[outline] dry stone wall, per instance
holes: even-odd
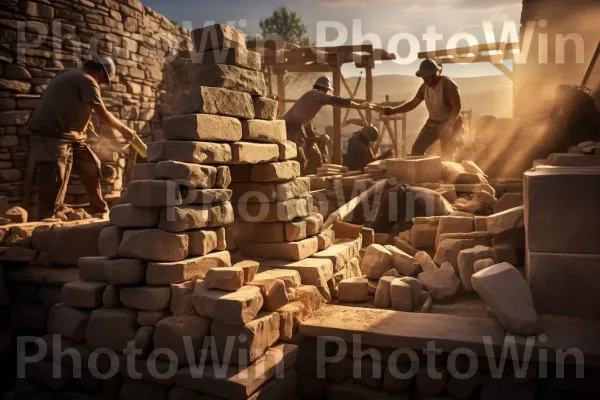
[[[162,118],[171,115],[171,104],[180,84],[177,69],[178,52],[191,49],[191,39],[188,31],[134,0],[39,0],[35,1],[3,0],[0,4],[0,196],[7,196],[10,203],[20,203],[29,150],[29,133],[26,124],[51,79],[62,69],[80,66],[94,52],[112,56],[117,66],[117,75],[111,86],[103,88],[103,99],[109,110],[148,141],[162,137]],[[89,143],[102,161],[104,177],[103,192],[106,197],[118,197],[121,190],[127,151],[122,141],[116,138],[99,140],[90,135]],[[65,201],[69,204],[81,204],[87,201],[85,190],[74,174]],[[95,131],[111,136],[95,122]],[[35,186],[32,203],[38,202]]]

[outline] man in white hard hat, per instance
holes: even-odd
[[[348,150],[344,158],[344,164],[350,171],[364,171],[364,169],[369,163],[387,158],[392,154],[391,150],[386,151],[386,152],[377,158],[373,153],[372,144],[378,140],[379,134],[378,129],[373,126],[367,126],[363,128],[349,139]]]
[[[442,158],[446,160],[453,160],[456,147],[461,144],[464,130],[461,112],[461,97],[458,87],[454,81],[441,74],[442,69],[434,60],[426,59],[421,64],[416,76],[423,79],[423,83],[414,98],[409,102],[398,107],[381,107],[380,109],[386,115],[411,112],[424,101],[429,113],[429,118],[419,134],[413,145],[411,155],[424,155],[427,149],[439,139],[441,142]]]
[[[294,141],[298,147],[298,156],[297,161],[300,163],[302,172],[304,175],[316,172],[316,167],[321,166],[308,162],[308,158],[317,160],[321,158],[320,154],[315,154],[309,157],[306,152],[319,152],[318,146],[314,143],[317,137],[312,126],[312,121],[323,106],[330,105],[335,107],[352,108],[367,108],[358,103],[354,102],[350,99],[332,95],[333,88],[330,79],[326,76],[322,76],[315,81],[313,89],[303,94],[300,98],[283,117],[286,122],[288,140]],[[311,145],[307,148],[307,142],[310,138]]]
[[[28,124],[33,136],[33,151],[38,172],[37,181],[40,186],[40,219],[49,218],[63,205],[72,167],[81,180],[88,194],[90,205],[95,214],[103,214],[108,212],[108,207],[102,196],[100,184],[101,177],[99,160],[86,143],[86,130],[93,114],[109,126],[117,130],[128,140],[135,133],[122,123],[111,113],[107,110],[102,100],[100,89],[101,84],[109,84],[116,72],[115,63],[109,58],[94,55],[91,60],[87,61],[82,67],[61,72],[50,82]]]

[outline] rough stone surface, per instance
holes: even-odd
[[[391,305],[392,309],[399,311],[403,311],[408,312],[412,311],[412,292],[410,284],[406,282],[401,280],[403,278],[396,278],[390,283]]]
[[[435,247],[436,240],[438,227],[437,224],[423,223],[413,225],[410,231],[410,244],[414,247],[418,249],[431,248]]]
[[[412,276],[416,274],[419,270],[419,264],[415,258],[411,256],[394,246],[390,245],[386,245],[385,247],[392,255],[393,264],[393,268],[397,270],[401,274],[407,276]]]
[[[427,290],[435,300],[447,300],[452,298],[455,296],[460,285],[460,280],[456,275],[454,269],[450,263],[444,262],[440,268],[434,271],[426,271],[419,274],[417,279],[422,282]]]
[[[136,163],[134,165],[133,180],[152,180],[157,178],[156,173],[156,168],[157,164],[153,163]]]
[[[220,164],[232,163],[232,149],[228,144],[205,142],[179,141],[157,141],[148,143],[148,161],[152,162],[167,161],[177,161],[185,163],[194,163],[201,164],[205,163]]]
[[[280,259],[295,261],[299,261],[314,255],[314,254],[318,252],[318,241],[316,237],[312,237],[300,241],[287,243],[266,243],[244,242],[242,241],[237,243],[240,249],[241,254],[247,257],[251,257],[262,258],[266,257]]]
[[[259,222],[276,222],[280,221],[284,222],[291,221],[297,218],[308,217],[310,213],[310,196],[304,198],[292,199],[281,202],[269,203],[256,203],[238,204],[237,212],[241,219],[254,223]]]
[[[118,252],[119,246],[121,242],[123,234],[123,229],[115,226],[111,226],[103,229],[100,233],[98,241],[98,247],[100,255],[106,257],[110,258],[114,258],[118,257]]]
[[[297,150],[297,145],[293,141],[285,140],[285,141],[278,143],[280,151],[280,154],[279,161],[282,161],[291,160],[296,158],[298,153]]]
[[[216,50],[226,48],[245,48],[245,43],[244,34],[239,30],[225,24],[215,24],[211,26],[195,29],[191,32],[195,53],[204,53],[212,50]]]
[[[216,182],[217,169],[212,166],[193,164],[175,161],[161,161],[156,164],[156,176],[160,179],[168,179],[189,187],[206,188],[212,188]]]
[[[291,341],[298,330],[298,326],[307,315],[308,314],[303,303],[299,301],[294,301],[289,303],[277,310],[280,317],[280,341]]]
[[[309,194],[310,188],[310,181],[304,178],[300,178],[285,182],[277,183],[235,183],[230,187],[233,191],[232,201],[237,202],[257,202],[259,203],[283,201],[305,197]]]
[[[104,269],[103,273],[106,281],[112,284],[129,284],[133,285],[142,283],[145,281],[146,269],[146,264],[137,259],[117,259],[113,260],[106,260],[103,264]]]
[[[227,251],[215,252],[203,256],[185,259],[181,261],[173,262],[152,262],[148,264],[146,275],[146,280],[149,285],[161,285],[184,282],[184,281],[195,278],[204,278],[209,270],[215,268],[231,267],[230,253]]]
[[[436,246],[439,244],[440,236],[445,233],[466,233],[474,231],[474,223],[472,217],[446,216],[441,216],[439,222],[436,237]]]
[[[245,286],[235,292],[228,292],[216,290],[210,290],[202,283],[196,285],[192,298],[194,308],[199,315],[209,317],[224,324],[238,326],[244,325],[254,319],[260,310],[263,304],[263,297],[258,287],[252,286]]]
[[[421,251],[415,254],[415,258],[423,271],[434,271],[438,269],[429,254],[423,251]]]
[[[264,97],[253,96],[254,113],[256,119],[269,120],[274,120],[277,116],[278,104],[277,100],[271,99]]]
[[[378,283],[374,299],[374,305],[379,308],[391,308],[391,290],[390,286],[392,282],[396,277],[392,276],[384,276],[380,278]],[[392,271],[396,271],[395,269]]]
[[[325,250],[332,246],[336,239],[334,231],[328,229],[323,231],[317,235],[319,252],[320,251]]]
[[[195,284],[194,279],[180,283],[170,284],[171,294],[170,310],[173,315],[183,315],[192,313],[194,311],[192,301],[192,295],[194,290]]]
[[[475,273],[476,273],[483,270],[496,264],[496,260],[489,258],[485,258],[487,259],[480,259],[475,261],[473,265],[474,274]]]
[[[213,268],[207,271],[205,276],[204,283],[207,288],[233,292],[241,288],[244,284],[244,274],[242,269],[238,267],[223,267],[219,268]]]
[[[123,234],[123,238],[119,247],[119,256],[144,260],[165,261],[180,261],[187,257],[189,240],[187,235],[183,234],[176,234],[157,229],[152,229],[148,230],[126,230]]]
[[[279,156],[279,148],[277,144],[265,143],[238,142],[231,145],[232,157],[232,162],[236,164],[255,164],[272,162],[278,160]]]
[[[487,230],[488,232],[497,234],[511,229],[524,227],[524,207],[520,206],[506,210],[502,212],[488,216],[487,221]]]
[[[103,348],[107,348],[119,352],[123,351],[127,347],[127,343],[133,340],[137,330],[136,317],[136,311],[122,308],[114,308],[112,309],[99,309],[92,312],[89,322],[86,328],[86,346],[93,350]]]
[[[242,125],[238,119],[229,117],[218,116],[206,114],[189,114],[165,118],[163,121],[163,131],[164,135],[167,140],[184,140],[206,142],[235,142],[241,140],[242,136]]]
[[[67,306],[85,308],[98,308],[102,303],[102,297],[107,283],[103,282],[91,282],[79,280],[65,284],[62,288],[61,296],[63,303]]]
[[[413,257],[419,252],[419,250],[412,246],[408,241],[401,239],[397,237],[393,237],[393,245],[402,251],[409,255]],[[363,243],[364,241],[364,235],[363,237]]]
[[[372,279],[378,279],[393,266],[393,255],[387,248],[381,245],[375,244],[368,247],[363,258],[361,266],[362,272],[368,277]]]
[[[434,259],[435,264],[440,265],[446,262],[450,263],[455,269],[458,269],[458,255],[461,250],[465,249],[472,248],[478,245],[489,245],[489,238],[483,238],[481,239],[442,239],[437,249]]]
[[[340,301],[349,303],[360,302],[364,302],[368,301],[369,294],[368,291],[368,279],[361,277],[359,278],[352,278],[343,280],[339,283],[337,296]]]
[[[170,287],[166,286],[140,286],[136,287],[123,287],[120,291],[120,300],[127,308],[133,308],[138,310],[157,311],[168,309],[171,295]]]
[[[105,288],[102,297],[102,303],[103,307],[108,308],[112,308],[116,307],[120,305],[120,295],[119,293],[120,289],[120,285],[108,284]]]
[[[233,222],[234,217],[233,208],[230,202],[225,203],[193,206],[179,206],[163,208],[160,214],[160,221],[158,225],[160,229],[170,232],[183,232],[189,230],[207,228],[219,227],[227,225]]]
[[[196,86],[221,88],[249,93],[254,96],[263,96],[267,93],[263,73],[259,71],[253,71],[230,65],[220,64],[216,64],[197,70],[192,70],[189,77],[192,85]]]
[[[191,349],[195,355],[202,347],[206,336],[209,334],[211,323],[210,319],[193,314],[168,317],[162,320],[157,323],[153,338],[155,348],[169,349],[176,355],[180,364],[186,364],[192,360],[188,360],[185,343],[183,339],[184,337],[188,338],[188,343],[191,343]]]
[[[188,255],[193,256],[203,256],[215,250],[223,251],[226,250],[226,233],[224,228],[217,228],[215,229],[211,229],[188,231],[185,234],[189,237]]]
[[[471,278],[475,271],[475,261],[483,259],[490,259],[495,260],[496,256],[495,252],[492,248],[484,246],[475,246],[474,248],[461,250],[458,256],[458,270],[460,279],[465,290],[469,292],[474,292],[471,282]]]
[[[48,324],[47,328],[49,333],[62,335],[67,338],[80,342],[84,341],[86,336],[86,327],[89,321],[90,313],[86,311],[68,306],[64,304],[60,303],[52,307],[48,315]]]
[[[111,223],[122,228],[150,228],[158,225],[160,210],[159,208],[149,208],[135,207],[130,204],[120,204],[111,208],[109,215]]]
[[[257,120],[247,120],[242,122],[243,140],[253,141],[275,143],[282,142],[287,139],[286,125],[284,120],[264,121],[266,120],[255,119]]]
[[[273,163],[256,165],[252,165],[250,178],[252,182],[276,182],[285,181],[297,178],[300,176],[300,164],[296,161],[283,161]]]
[[[283,280],[272,278],[268,278],[264,279],[255,279],[247,285],[255,286],[259,288],[263,297],[263,309],[267,311],[276,311],[290,302],[286,290],[286,286]]]
[[[221,88],[207,87],[195,87],[180,94],[176,101],[177,107],[181,114],[194,114],[192,113],[221,115],[245,119],[250,119],[254,118],[254,111],[252,97],[250,94]]]
[[[130,204],[135,207],[151,207],[172,206],[182,204],[182,199],[178,184],[174,181],[148,180],[137,180],[129,183],[127,189],[127,194]]]
[[[244,260],[233,265],[242,269],[244,274],[244,285],[254,280],[254,278],[258,270],[260,264],[258,262],[250,260]]]
[[[411,277],[403,277],[399,278],[402,282],[408,283],[411,288],[411,297],[412,311],[415,311],[419,303],[424,286],[422,282],[415,278]]]
[[[506,193],[501,197],[500,197],[494,206],[493,209],[494,214],[497,214],[512,208],[518,207],[523,205],[523,193]]]

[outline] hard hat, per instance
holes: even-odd
[[[328,90],[333,90],[332,83],[331,85],[331,80],[326,76],[320,76],[315,82],[313,86],[320,87],[324,88]]]
[[[109,84],[114,77],[116,73],[116,67],[113,60],[111,58],[97,55],[93,55],[91,60],[98,64],[101,64],[106,74],[108,81]]]
[[[419,69],[416,74],[416,76],[421,78],[431,76],[442,70],[442,66],[441,68],[434,60],[430,59],[425,59],[420,65]]]
[[[378,130],[375,126],[369,125],[371,126],[366,126],[361,129],[360,132],[369,142],[373,142],[377,140],[378,138]]]

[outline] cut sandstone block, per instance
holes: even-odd
[[[200,257],[190,258],[176,262],[152,262],[148,264],[146,275],[146,280],[149,285],[163,285],[173,283],[178,283],[198,277],[203,278],[210,269],[217,268],[231,267],[230,253],[227,251],[221,251],[208,254]]]
[[[280,318],[277,313],[260,312],[254,320],[243,326],[231,326],[214,321],[211,326],[211,335],[214,339],[215,346],[220,360],[235,365],[247,365],[252,363],[266,352],[271,346],[277,342],[279,338]],[[239,338],[244,334],[245,340]]]
[[[172,206],[182,204],[182,199],[178,183],[174,181],[160,180],[140,180],[130,182],[127,187],[127,193],[130,204],[135,207],[151,207]]]
[[[431,257],[430,258],[429,254],[423,251],[419,251],[415,256],[415,258],[421,267],[422,271],[436,271],[438,268],[435,264]]]
[[[48,315],[48,323],[47,328],[49,333],[61,335],[65,337],[80,342],[84,342],[86,335],[86,327],[90,317],[90,313],[80,309],[70,307],[62,303],[59,303],[52,307]]]
[[[210,333],[211,320],[194,314],[167,317],[157,323],[153,338],[155,348],[169,349],[174,352],[180,364],[186,364],[192,360],[188,360],[188,354],[196,355],[202,348],[205,338]],[[190,343],[192,348],[186,347],[184,339],[185,337],[188,344],[188,347]]]
[[[357,278],[352,278],[343,280],[339,283],[337,296],[340,301],[349,303],[360,302],[364,302],[368,301],[368,278],[359,277]]]
[[[160,217],[159,228],[171,232],[181,232],[194,229],[217,227],[227,225],[233,222],[234,215],[231,203],[227,202],[213,205],[191,206],[184,206],[166,207],[161,210]]]
[[[519,271],[508,263],[501,263],[485,269],[472,276],[472,286],[491,309],[498,320],[508,332],[518,335],[528,336],[537,333],[537,314],[534,307],[531,289]]]
[[[249,164],[266,163],[278,160],[279,156],[279,147],[275,144],[244,142],[238,142],[231,145],[232,159],[231,163],[238,164]]]
[[[436,238],[436,247],[440,240],[440,235],[447,233],[466,233],[473,232],[474,226],[473,218],[468,217],[448,216],[441,216],[438,226]]]
[[[221,166],[217,167],[217,174],[216,178],[215,187],[221,189],[227,189],[230,185],[232,181],[231,173],[229,167],[227,166]]]
[[[201,316],[209,317],[224,324],[236,326],[244,325],[254,319],[260,310],[263,304],[263,298],[261,294],[260,289],[254,286],[244,286],[239,290],[235,292],[228,292],[216,290],[210,290],[202,283],[196,285],[192,298],[193,305],[197,313]]]
[[[390,245],[386,245],[385,247],[392,255],[392,265],[395,270],[402,275],[411,276],[415,274],[418,270],[420,266],[416,259],[394,246]]]
[[[362,230],[362,226],[349,223],[341,221],[338,221],[333,224],[331,228],[335,233],[335,237],[339,238],[356,239],[361,235]]]
[[[450,263],[444,262],[440,268],[434,271],[432,270],[423,272],[419,274],[417,279],[423,283],[426,289],[431,295],[433,299],[442,301],[450,299],[455,296],[460,285],[460,281],[456,275],[454,269]]]
[[[193,164],[175,161],[161,161],[156,164],[156,176],[160,179],[167,179],[175,181],[183,185],[191,187],[208,188],[215,186],[216,180],[217,169],[212,166]]]
[[[411,277],[400,277],[400,281],[407,283],[411,289],[411,298],[412,310],[415,310],[419,303],[424,286],[422,282],[421,282],[415,278]]]
[[[182,188],[182,204],[190,205],[199,204],[206,204],[219,203],[230,202],[232,195],[232,191],[227,189],[198,189],[200,190]]]
[[[308,258],[304,260],[293,262],[282,260],[268,260],[261,263],[261,267],[296,270],[300,275],[301,283],[305,285],[312,285],[318,287],[327,287],[327,281],[331,279],[333,275],[333,265],[331,261],[327,259],[320,259]]]
[[[163,129],[164,137],[168,140],[185,140],[203,142],[235,142],[241,140],[242,136],[242,126],[239,120],[235,118],[204,114],[187,114],[163,119]]]
[[[441,161],[440,157],[434,156],[408,156],[402,159],[387,160],[387,172],[389,177],[394,177],[401,183],[412,184],[430,182],[438,182],[442,179]]]
[[[286,222],[301,217],[307,217],[310,213],[309,205],[310,197],[286,200],[282,202],[268,203],[238,203],[236,211],[242,220],[255,223],[258,222],[276,222],[281,221]]]
[[[378,283],[374,299],[374,303],[375,307],[382,308],[391,308],[391,286],[392,281],[397,278],[393,276],[384,276],[380,278]],[[392,271],[396,271],[395,269]]]
[[[231,148],[228,144],[205,142],[179,141],[158,141],[148,143],[148,161],[152,162],[167,161],[177,161],[185,163],[199,163],[226,164],[232,162],[232,153]]]
[[[280,152],[279,161],[283,161],[295,159],[297,156],[297,146],[295,142],[289,140],[285,140],[285,141],[278,143],[279,148]]]
[[[114,225],[123,228],[150,228],[158,225],[160,213],[160,208],[149,208],[135,207],[130,204],[120,204],[111,208],[109,214],[110,222]]]
[[[316,287],[308,285],[297,287],[296,292],[296,300],[302,303],[306,309],[309,314],[311,314],[321,308],[324,303],[324,299]]]
[[[475,216],[474,219],[474,231],[479,232],[487,232],[487,216]]]
[[[401,239],[397,237],[393,237],[393,245],[402,251],[409,255],[413,257],[419,252],[419,250],[412,246],[408,241]],[[364,235],[363,237],[363,243],[364,241]]]
[[[318,252],[318,240],[313,237],[296,242],[282,243],[260,243],[240,241],[238,244],[242,255],[246,257],[263,258],[272,258],[296,261],[302,260],[311,256]]]
[[[458,255],[461,250],[474,247],[477,245],[485,245],[489,244],[489,238],[484,238],[480,239],[442,239],[435,254],[434,261],[438,266],[445,262],[449,263],[456,269],[458,269]]]
[[[252,165],[250,178],[252,182],[276,182],[285,181],[297,178],[300,176],[300,164],[296,161],[285,161],[281,162],[276,162],[268,164]]]
[[[278,102],[277,100],[270,99],[270,98],[254,96],[253,98],[254,112],[256,119],[269,120],[273,120],[277,118]]]
[[[159,311],[164,309],[168,309],[171,295],[170,287],[166,286],[139,286],[137,287],[123,287],[120,291],[120,300],[126,307],[140,310],[155,311]]]
[[[241,268],[244,274],[244,285],[254,280],[254,278],[257,272],[259,267],[259,263],[255,261],[249,260],[245,260],[235,264],[235,266]]]
[[[82,280],[89,281],[106,281],[104,270],[105,262],[109,259],[106,257],[81,257],[78,261],[78,267],[79,275]]]
[[[272,278],[266,279],[255,279],[247,285],[255,286],[259,288],[263,297],[263,309],[267,311],[276,311],[287,304],[289,300],[286,290],[286,286],[283,280]]]
[[[406,282],[401,280],[403,278],[396,278],[390,283],[391,305],[392,309],[397,311],[412,312],[412,292],[410,284]]]
[[[515,207],[523,206],[523,193],[505,193],[496,203],[493,208],[494,215],[499,213]]]
[[[320,251],[325,250],[332,246],[336,239],[334,231],[328,229],[323,231],[317,235],[319,252]]]
[[[243,32],[225,24],[217,24],[206,27],[195,29],[191,32],[195,53],[203,53],[208,51],[226,48],[245,48],[245,40]]]
[[[234,202],[254,202],[263,203],[280,201],[284,201],[292,199],[306,197],[310,191],[310,181],[306,178],[299,178],[290,181],[279,183],[236,183],[232,184],[231,188],[234,192],[232,198]]]
[[[412,225],[410,232],[410,244],[414,247],[418,249],[431,248],[435,247],[438,227],[438,224],[422,223]]]
[[[93,350],[107,348],[119,352],[123,351],[127,347],[127,343],[133,340],[137,330],[136,317],[136,311],[130,309],[120,308],[115,308],[111,309],[99,309],[92,312],[89,322],[86,328],[86,346]]]
[[[129,284],[133,285],[143,283],[145,279],[146,271],[146,264],[137,259],[122,259],[108,260],[108,259],[103,263],[104,271],[103,271],[106,281],[112,284]]]
[[[281,222],[264,223],[256,222],[247,222],[237,219],[233,226],[234,234],[236,241],[251,241],[261,243],[281,243],[285,241],[285,224]]]
[[[134,166],[133,176],[133,180],[151,180],[156,179],[156,164],[152,163],[135,163]]]
[[[208,289],[215,289],[227,291],[235,291],[241,288],[244,284],[244,277],[243,270],[238,267],[223,267],[219,268],[213,268],[207,271],[205,276],[204,283]]]
[[[163,319],[169,316],[168,311],[164,310],[156,311],[138,310],[137,317],[137,324],[141,326],[156,326],[157,323]]]
[[[294,301],[289,303],[277,310],[277,313],[280,317],[280,327],[279,340],[284,342],[292,340],[301,322],[308,314],[303,303],[299,301]]]
[[[393,257],[390,251],[382,245],[375,244],[368,247],[363,258],[361,266],[362,272],[368,277],[372,279],[378,279],[391,268],[393,267]]]
[[[149,230],[128,230],[124,232],[122,241],[119,247],[119,253],[122,257],[133,258],[144,260],[167,261],[178,261],[187,257],[189,241],[188,236],[184,234],[176,234],[157,229],[151,229]]]
[[[226,250],[226,234],[224,228],[217,228],[215,229],[211,229],[188,231],[184,233],[189,237],[188,254],[190,256],[203,256],[215,250],[223,251]]]
[[[288,291],[293,288],[295,289],[301,286],[301,277],[299,273],[295,270],[283,269],[275,269],[259,267],[260,272],[255,275],[255,280],[274,279],[278,279],[282,280],[285,284]]]
[[[177,107],[181,114],[194,114],[192,113],[222,115],[245,119],[250,119],[254,118],[254,112],[252,98],[249,94],[222,88],[206,87],[195,87],[180,94],[176,101]]]
[[[99,234],[98,245],[99,252],[101,256],[111,258],[116,258],[118,255],[118,249],[121,242],[123,233],[123,229],[115,226],[111,226],[103,229]]]
[[[120,285],[108,284],[105,288],[102,297],[102,303],[103,307],[108,308],[113,308],[119,306],[120,302],[120,298],[119,294],[120,290]]]
[[[68,306],[84,308],[96,308],[102,305],[102,298],[107,282],[92,282],[79,280],[65,284],[62,288],[61,297],[64,305]]]
[[[202,52],[198,53],[193,53],[191,58],[193,66],[199,68],[204,68],[216,64],[221,64],[232,65],[251,70],[260,71],[261,67],[261,55],[257,52],[248,50],[243,47],[238,47],[236,48],[228,48]]]
[[[216,64],[208,67],[191,71],[189,78],[192,85],[197,86],[223,88],[248,93],[254,96],[264,96],[266,92],[266,86],[263,73],[259,71],[252,71],[230,65],[220,64]]]
[[[461,250],[458,255],[458,270],[461,281],[464,288],[467,292],[474,292],[471,282],[471,278],[475,271],[475,261],[483,259],[491,259],[495,260],[496,256],[495,252],[492,248],[484,246],[476,246],[473,248]]]
[[[194,290],[195,283],[194,279],[184,282],[170,285],[171,293],[170,310],[173,315],[180,315],[189,314],[194,311],[192,301],[192,294]]]
[[[311,258],[328,259],[332,261],[334,272],[338,272],[340,270],[358,254],[362,243],[360,238],[355,240],[343,239],[339,241],[327,249],[319,252],[313,255]]]
[[[491,258],[488,258],[484,259],[475,260],[473,268],[475,274],[476,273],[483,270],[496,264],[495,260]]]
[[[247,120],[242,122],[243,140],[276,143],[285,141],[287,138],[286,125],[284,120],[265,121],[263,120],[258,119],[254,120]]]
[[[495,233],[497,234],[505,231],[511,229],[524,227],[524,206],[509,209],[500,213],[494,214],[487,217],[487,231],[490,233]]]
[[[321,232],[323,228],[324,223],[324,219],[322,215],[313,211],[305,220],[307,225],[307,236],[315,236]],[[308,204],[310,210],[312,203],[312,197],[307,197]]]

